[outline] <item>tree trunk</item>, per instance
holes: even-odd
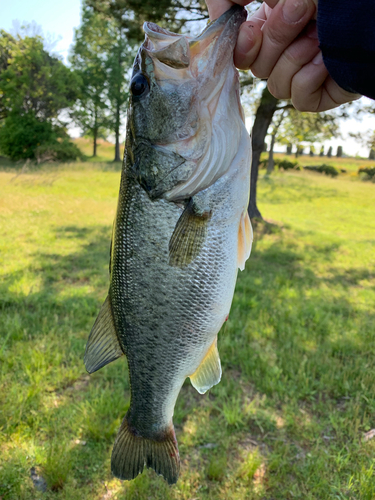
[[[271,142],[267,167],[267,174],[271,174],[274,170],[274,157],[273,152],[274,154],[274,148],[276,137],[276,133],[274,133],[271,138]]]
[[[97,138],[98,134],[97,117],[97,109],[95,106],[95,112],[94,116],[95,118],[93,132],[93,157],[96,157],[97,155]]]
[[[117,82],[117,92],[116,105],[115,128],[115,155],[114,162],[118,162],[121,161],[120,152],[120,138],[119,140],[120,132],[120,113],[121,105],[120,107],[121,85],[121,81],[118,77]],[[119,74],[122,74],[121,67],[122,62],[121,57],[122,50],[121,46],[122,34],[122,30],[120,27],[120,45],[117,47],[118,51],[117,65],[118,63]]]
[[[115,155],[114,162],[118,162],[121,161],[120,152],[120,142],[119,138],[120,132],[120,103],[118,98],[116,105],[116,112],[115,133]]]
[[[277,107],[278,100],[269,93],[267,86],[263,91],[260,103],[257,110],[252,132],[252,148],[253,152],[251,169],[250,192],[250,199],[248,209],[248,211],[250,218],[262,218],[261,214],[257,207],[256,194],[260,157],[263,150],[266,135]]]

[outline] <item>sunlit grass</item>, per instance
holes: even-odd
[[[87,336],[107,291],[109,244],[119,184],[119,168],[111,163],[88,163],[45,166],[14,170],[5,167],[0,174],[0,495],[3,500],[58,499],[141,499],[172,500],[211,499],[373,499],[375,495],[374,457],[375,441],[363,441],[364,433],[375,427],[375,312],[374,233],[375,185],[344,176],[334,179],[303,172],[262,176],[259,181],[259,203],[262,214],[274,224],[256,226],[254,250],[244,272],[240,273],[230,316],[218,339],[223,368],[222,382],[202,397],[186,382],[179,397],[174,418],[182,463],[180,480],[171,488],[151,470],[129,483],[112,478],[110,471],[110,455],[117,429],[129,405],[129,383],[123,358],[88,377],[82,359]],[[30,476],[33,467],[46,482],[47,492],[39,492]]]

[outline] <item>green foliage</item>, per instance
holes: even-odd
[[[46,459],[45,459],[42,471],[44,477],[47,483],[48,488],[54,492],[62,489],[66,482],[72,467],[72,461],[69,443],[63,441],[58,437],[56,437],[48,443],[48,449]]]
[[[322,142],[338,135],[338,116],[334,113],[306,113],[300,112],[291,107],[284,115],[284,119],[278,128],[276,143],[299,146],[302,143]]]
[[[285,171],[294,169],[295,170],[301,170],[301,168],[300,164],[296,161],[291,161],[287,159],[274,158],[274,165],[278,167],[280,170],[284,170]],[[268,159],[265,159],[260,162],[261,168],[266,168],[268,163]]]
[[[364,174],[370,179],[375,179],[375,167],[361,167],[363,168],[359,168],[358,172],[359,176],[360,174]]]
[[[75,73],[69,69],[57,58],[49,54],[44,48],[42,39],[38,36],[13,37],[2,30],[0,34],[0,117],[3,121],[0,131],[0,148],[3,154],[14,160],[29,158],[35,158],[36,151],[39,146],[47,144],[57,144],[57,138],[65,135],[63,126],[58,119],[59,113],[73,103],[77,95],[79,79]]]
[[[135,53],[134,48],[130,46],[123,29],[112,20],[101,13],[97,13],[84,4],[81,26],[75,31],[75,41],[71,57],[71,63],[81,78],[82,84],[80,96],[71,115],[74,120],[82,129],[85,135],[93,137],[93,156],[96,156],[97,138],[105,136],[108,129],[114,130],[118,141],[121,121],[125,111],[128,95],[128,88],[129,72]],[[120,160],[118,153],[116,159]]]
[[[320,173],[324,174],[331,177],[336,177],[340,174],[339,173],[338,169],[331,165],[324,164],[320,165],[316,165],[312,166],[312,165],[302,167],[306,170],[314,171]]]
[[[82,24],[75,32],[75,42],[71,58],[71,64],[80,76],[82,83],[81,92],[78,100],[71,115],[74,120],[82,129],[84,134],[93,137],[94,141],[94,147],[93,156],[96,156],[96,142],[98,137],[102,136],[107,127],[107,105],[105,92],[107,77],[105,65],[106,50],[103,54],[103,44],[102,39],[106,40],[106,22],[98,16],[93,15],[91,11],[84,8],[82,14]]]
[[[281,160],[275,161],[275,164],[277,164],[279,168],[280,169],[285,171],[290,170],[301,170],[301,167],[297,161],[290,161],[286,159]]]
[[[112,19],[126,32],[128,40],[132,42],[138,43],[142,41],[144,37],[142,26],[145,21],[155,22],[165,26],[172,31],[180,31],[183,26],[193,19],[208,19],[208,14],[206,5],[203,0],[149,0],[146,2],[140,2],[137,0],[86,0],[86,4],[91,7],[97,12],[103,14],[108,18]]]
[[[221,482],[224,478],[226,472],[227,466],[227,458],[225,454],[219,456],[214,456],[210,461],[207,468],[207,476],[209,480],[214,481]]]
[[[57,141],[57,135],[55,127],[48,121],[40,121],[31,110],[29,112],[22,115],[14,112],[10,114],[5,118],[4,122],[0,128],[0,149],[3,154],[14,160],[30,158],[35,158],[35,154],[38,147],[42,144],[49,143]]]
[[[0,128],[0,148],[1,152],[12,160],[31,159],[36,159],[39,163],[43,161],[74,161],[78,159],[84,160],[84,156],[77,146],[66,137],[61,139],[62,132],[59,128],[54,126],[48,121],[39,121],[32,112],[22,115],[12,113],[4,120],[4,124]]]
[[[83,161],[86,157],[77,146],[77,145],[71,142],[65,137],[63,140],[52,143],[44,143],[36,148],[35,152],[35,156],[38,162],[39,163],[47,161],[57,161],[66,162],[79,160]]]
[[[254,476],[257,471],[262,466],[263,460],[258,450],[253,451],[255,452],[250,452],[247,456],[244,461],[239,468],[238,475],[243,479],[249,483],[253,480]]]
[[[22,38],[18,35],[16,39],[1,29],[0,34],[0,50],[7,63],[0,65],[1,76],[0,81],[1,110],[0,115],[5,116],[15,113],[22,116],[32,113],[39,121],[50,121],[57,118],[58,114],[61,110],[69,107],[76,100],[79,83],[79,79],[75,73],[64,65],[57,57],[52,56],[44,49],[43,41],[39,36]]]

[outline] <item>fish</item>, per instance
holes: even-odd
[[[115,439],[111,460],[112,474],[122,480],[132,480],[146,468],[151,468],[171,485],[177,482],[180,468],[179,452],[173,422],[174,407],[183,384],[187,377],[201,395],[220,381],[222,372],[217,345],[218,332],[228,317],[234,292],[238,269],[243,269],[251,251],[252,231],[247,209],[249,198],[251,151],[250,137],[245,127],[239,92],[239,77],[233,63],[233,54],[239,28],[247,17],[243,7],[235,6],[211,23],[197,38],[173,33],[150,22],[144,23],[145,39],[136,56],[131,79],[125,149],[117,210],[112,233],[109,292],[90,333],[84,357],[85,367],[90,374],[125,354],[128,364],[131,397],[130,405]]]

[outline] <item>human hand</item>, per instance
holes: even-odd
[[[251,69],[254,75],[260,78],[267,78],[269,90],[278,99],[291,99],[295,108],[301,111],[309,111],[318,112],[327,110],[356,99],[361,96],[346,91],[340,87],[330,76],[324,65],[322,55],[320,50],[315,21],[317,0],[265,0],[259,10],[247,21],[241,26],[234,55],[234,62],[239,69]],[[250,0],[207,0],[210,17],[215,19],[235,3],[242,5],[248,4]]]

